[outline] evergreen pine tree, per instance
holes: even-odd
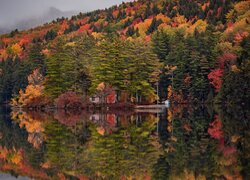
[[[65,83],[69,83],[67,82],[65,82],[63,78],[62,65],[63,61],[65,61],[66,60],[62,58],[65,58],[64,47],[64,42],[61,40],[58,41],[56,52],[47,59],[46,60],[47,72],[45,86],[45,91],[47,95],[53,98],[55,98],[66,90],[66,88]]]
[[[42,47],[41,43],[35,43],[31,48],[29,55],[29,57],[28,62],[32,70],[33,69],[40,68],[40,72],[44,75],[45,75],[46,71],[45,56],[42,53]]]
[[[156,53],[159,59],[163,62],[164,62],[166,58],[170,51],[170,38],[168,34],[166,33],[165,33],[162,29],[157,31],[153,34],[152,39],[152,45],[154,53]]]

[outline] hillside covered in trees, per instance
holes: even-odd
[[[154,103],[158,100],[162,101],[168,99],[178,103],[214,103],[231,104],[238,103],[245,104],[250,102],[250,60],[249,56],[250,50],[250,2],[237,0],[139,0],[134,2],[126,3],[106,9],[93,11],[85,14],[81,13],[68,19],[63,17],[39,27],[25,31],[14,30],[10,34],[0,35],[0,103],[11,102],[13,106],[28,107],[41,107],[54,104],[58,107],[84,107],[91,97],[98,97],[101,103],[109,102],[130,103]]]

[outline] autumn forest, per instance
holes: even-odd
[[[0,103],[10,103],[14,106],[38,108],[51,107],[86,107],[92,104],[90,98],[98,98],[100,104],[115,103],[119,106],[131,106],[135,104],[150,104],[163,101],[167,99],[174,103],[216,103],[225,105],[236,104],[247,104],[250,100],[249,84],[250,77],[249,44],[250,38],[249,13],[250,1],[226,0],[202,0],[186,1],[156,0],[152,1],[138,0],[138,1],[126,3],[106,9],[85,13],[81,13],[70,18],[59,18],[42,26],[25,31],[13,30],[10,34],[0,35]]]
[[[78,14],[69,18],[61,17],[34,28],[26,30],[15,29],[7,34],[0,34],[0,179],[74,180],[87,180],[91,179],[102,180],[168,180],[203,180],[218,179],[237,180],[250,179],[250,56],[250,0],[137,0],[97,10]]]

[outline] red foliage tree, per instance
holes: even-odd
[[[226,63],[233,64],[237,58],[238,57],[234,54],[229,52],[227,52],[220,56],[219,56],[217,60],[219,64],[219,68],[215,69],[208,74],[208,78],[210,81],[210,82],[214,87],[216,92],[219,92],[221,88],[222,84],[222,78],[225,66]]]
[[[132,7],[127,7],[129,8],[125,8],[127,9],[125,10],[127,15],[130,15],[128,14],[132,13],[133,9]]]
[[[85,24],[88,22],[89,17],[84,17],[86,18],[80,19],[78,20],[77,23],[78,24],[84,25]]]
[[[210,124],[210,128],[208,128],[208,133],[212,138],[217,139],[222,139],[223,137],[223,131],[221,130],[222,126],[222,123],[218,116],[215,116],[215,120],[211,123]]]
[[[225,62],[234,62],[236,60],[237,56],[235,54],[231,53],[224,53],[224,54],[218,57],[218,61],[221,69],[223,70],[225,66]]]
[[[118,18],[117,17],[119,13],[119,9],[118,11],[117,9],[113,11],[112,14],[114,18]]]
[[[225,139],[223,138],[221,138],[219,144],[219,148],[222,153],[223,151],[223,155],[226,156],[228,156],[235,153],[237,150],[235,147],[231,146],[226,146],[225,143]]]
[[[222,12],[223,8],[221,7],[219,7],[217,11],[217,13],[216,17],[219,18]]]
[[[222,84],[222,80],[221,78],[223,74],[223,70],[221,69],[216,69],[212,71],[208,74],[208,78],[210,82],[214,87],[216,92],[219,92],[221,88]]]
[[[74,92],[68,92],[61,94],[55,101],[56,107],[60,109],[79,109],[84,107],[84,104],[81,97],[79,96]]]
[[[60,31],[59,29],[58,35],[62,35],[67,28],[68,28],[68,24],[66,20],[65,20],[61,23],[60,27]]]
[[[230,20],[227,24],[227,27],[233,27],[234,25],[235,24],[231,21]]]
[[[81,111],[77,110],[71,110],[59,109],[55,115],[54,114],[54,118],[60,122],[60,123],[70,127],[76,126],[74,125],[78,124],[76,123],[80,121],[82,116]]]
[[[78,29],[78,32],[81,32],[90,30],[90,26],[92,26],[90,24],[86,24],[82,26]]]
[[[232,146],[227,146],[225,143],[224,132],[223,134],[222,127],[222,123],[218,116],[219,115],[216,115],[214,120],[211,124],[210,122],[210,127],[208,129],[208,134],[213,138],[218,140],[219,142],[218,146],[219,150],[220,151],[222,152],[224,156],[228,156],[235,153],[237,151],[236,147]]]
[[[131,26],[136,26],[134,25],[138,24],[142,22],[142,19],[140,18],[138,18],[134,20]]]
[[[25,46],[31,42],[32,41],[31,37],[27,36],[29,35],[24,35],[20,41],[20,43],[19,41],[20,46]]]

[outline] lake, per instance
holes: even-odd
[[[120,180],[131,179],[153,179],[160,180],[171,179],[175,180],[190,179],[250,179],[250,110],[239,106],[228,108],[217,108],[201,106],[194,107],[186,106],[177,106],[159,111],[143,111],[139,112],[118,110],[84,112],[59,110],[54,112],[18,111],[13,111],[3,106],[0,111],[0,179],[79,179],[83,180],[92,179],[116,179]]]

